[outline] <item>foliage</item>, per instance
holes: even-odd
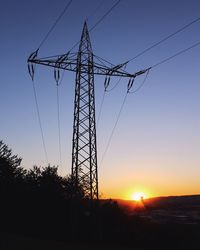
[[[109,243],[124,244],[140,248],[158,245],[158,249],[163,249],[163,242],[167,242],[166,245],[167,249],[172,249],[171,246],[178,246],[184,241],[185,246],[191,250],[191,241],[194,247],[199,240],[199,235],[200,229],[199,225],[163,225],[150,222],[141,217],[125,214],[115,201],[110,200],[98,202],[92,202],[86,198],[83,189],[80,185],[77,187],[73,176],[62,177],[58,175],[58,168],[54,166],[40,167],[34,165],[32,169],[26,170],[21,167],[21,159],[17,155],[13,155],[11,149],[0,140],[0,217],[1,221],[0,226],[0,233],[6,231],[19,234],[24,234],[28,236],[35,237],[69,241],[74,240],[75,242],[80,241],[91,243],[92,241],[99,242],[103,241]],[[179,240],[174,241],[175,237]],[[189,235],[189,241],[186,240]]]
[[[12,155],[12,150],[7,147],[9,146],[5,145],[1,140],[0,142],[0,174],[1,182],[5,179],[10,182],[12,180],[16,179],[23,178],[24,175],[26,171],[21,167],[20,168],[21,160],[23,160],[16,155]]]

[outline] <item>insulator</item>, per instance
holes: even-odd
[[[107,77],[107,75],[104,82],[104,86],[105,90],[106,91],[109,85],[110,81],[110,77]]]
[[[56,82],[57,86],[58,85],[60,77],[60,73],[59,69],[55,69],[54,67],[54,78]]]
[[[28,70],[30,75],[33,81],[34,78],[34,74],[35,72],[34,63],[33,62],[29,62],[30,59],[30,61],[35,59],[37,56],[39,50],[38,48],[35,52],[31,53],[28,59],[28,63],[29,61],[28,66]]]
[[[135,77],[131,78],[130,77],[127,88],[128,90],[128,91],[132,88],[135,78]]]
[[[31,66],[32,73],[34,76],[34,65],[32,63]]]
[[[128,82],[127,88],[129,89],[129,88],[131,81],[131,77]]]
[[[34,72],[35,72],[33,63],[28,63],[28,71],[33,81],[34,77]]]
[[[108,78],[107,86],[108,88],[110,81],[111,77]]]
[[[106,90],[107,86],[106,88],[107,80],[107,76],[105,77],[104,86],[106,92]]]
[[[135,78],[133,78],[130,85],[130,89],[132,87],[134,82]]]
[[[35,74],[34,66],[35,65],[31,64],[31,76],[33,81],[34,77],[34,72]]]
[[[28,71],[31,76],[30,66],[29,62],[28,64]]]

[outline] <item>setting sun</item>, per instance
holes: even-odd
[[[137,201],[141,201],[139,200],[143,199],[147,198],[146,194],[145,194],[142,192],[136,192],[132,194],[132,200]]]

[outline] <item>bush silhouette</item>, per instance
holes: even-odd
[[[165,247],[170,248],[170,244],[177,245],[184,242],[185,246],[191,246],[191,241],[195,245],[198,240],[200,230],[199,225],[163,225],[146,221],[140,217],[127,214],[118,206],[117,202],[110,200],[98,202],[91,201],[87,198],[81,185],[77,185],[73,176],[62,177],[58,175],[58,167],[54,166],[39,167],[34,165],[32,169],[26,170],[21,166],[21,158],[12,154],[12,150],[0,140],[0,231],[6,232],[18,233],[33,237],[46,238],[55,240],[60,239],[66,241],[85,241],[89,243],[94,242],[108,242],[118,244],[124,244],[136,247],[146,247],[158,245],[159,249],[163,248],[163,242],[167,242]]]

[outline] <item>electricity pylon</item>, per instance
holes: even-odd
[[[35,64],[39,64],[52,67],[54,68],[54,76],[57,83],[58,84],[60,77],[60,70],[76,71],[75,87],[74,110],[73,135],[72,144],[72,167],[71,171],[77,187],[80,185],[83,187],[85,194],[90,200],[98,199],[98,180],[97,157],[96,121],[95,116],[95,98],[94,79],[94,75],[101,75],[106,76],[104,84],[106,90],[112,76],[124,77],[129,78],[128,89],[130,89],[136,76],[143,74],[149,70],[147,69],[131,74],[122,69],[127,63],[116,65],[111,64],[101,58],[93,55],[87,24],[85,21],[82,33],[78,53],[73,53],[69,52],[62,55],[43,58],[37,58],[38,50],[31,54],[28,60],[28,66],[29,72],[33,80],[34,74]],[[95,58],[99,62],[94,62]]]

